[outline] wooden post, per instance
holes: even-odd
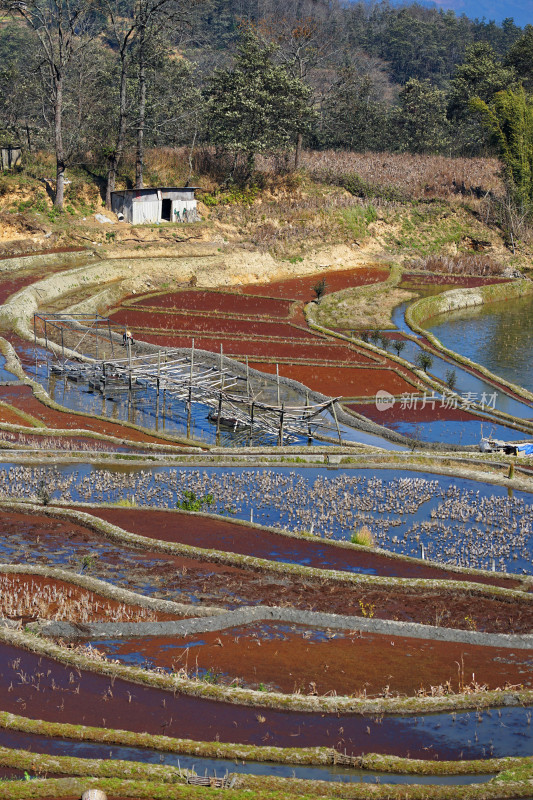
[[[157,379],[156,380],[156,391],[157,397],[159,397],[160,391],[160,382],[161,360],[161,352],[159,349],[158,354]]]
[[[96,360],[98,360],[98,315],[96,315],[96,322],[95,320],[96,328]]]
[[[284,412],[284,404],[281,406],[280,415],[279,439],[279,446],[283,446],[283,434]]]
[[[129,382],[128,380],[129,388],[129,389],[131,393],[132,385],[132,375],[131,352],[131,343],[129,339],[127,339],[126,346],[127,346],[128,356]]]
[[[221,342],[220,347],[220,377],[221,389],[225,388],[224,387],[223,376],[223,346]]]
[[[332,409],[337,429],[337,431],[339,439],[339,444],[342,444],[342,438],[339,425],[335,406],[335,402],[333,400],[332,405]]]
[[[219,445],[220,437],[220,424],[221,420],[222,402],[222,393],[220,390],[219,394],[218,409],[217,419],[216,440],[217,445]]]
[[[249,371],[248,356],[246,356],[246,385],[247,397],[251,396],[250,395]]]
[[[108,318],[108,330],[110,342],[112,359],[113,357],[114,359],[114,351],[113,338],[111,328],[110,321]]]
[[[276,364],[276,370],[277,390],[277,399],[278,407],[280,404],[280,387],[279,370],[279,366],[277,362]]]
[[[64,332],[62,327],[61,330],[61,340],[62,352],[63,366],[65,361],[64,341]]]
[[[48,349],[48,345],[47,328],[47,322],[45,317],[44,321],[45,337],[45,345],[46,349]]]
[[[250,446],[252,441],[253,435],[254,413],[254,408],[255,404],[252,400],[250,412],[250,436],[249,438]]]
[[[308,439],[308,443],[309,445],[312,440],[312,434],[309,415],[307,418]],[[307,390],[306,395],[306,412],[308,412],[309,408],[309,393]]]

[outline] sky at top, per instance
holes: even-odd
[[[464,14],[471,19],[477,19],[493,20],[499,24],[506,18],[513,18],[516,25],[523,27],[527,24],[533,24],[533,0],[422,0],[421,4],[440,8],[444,10],[451,9],[458,15]]]

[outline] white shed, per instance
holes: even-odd
[[[196,187],[162,187],[145,189],[123,190],[112,192],[112,210],[117,214],[123,215],[125,221],[135,224],[169,222],[194,222],[198,220],[197,203],[194,194]]]

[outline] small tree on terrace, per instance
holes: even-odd
[[[312,116],[310,105],[310,90],[297,78],[291,78],[285,67],[274,63],[272,58],[277,46],[265,43],[251,28],[246,28],[242,33],[233,69],[216,69],[210,82],[207,98],[207,118],[208,138],[215,144],[234,153],[234,172],[239,154],[245,155],[247,166],[247,179],[253,174],[256,155],[285,147],[294,140],[295,136],[309,127]]]
[[[433,363],[433,358],[430,354],[423,350],[420,350],[417,354],[415,358],[415,364],[426,373],[432,367]]]
[[[393,347],[399,357],[401,353],[404,349],[406,345],[405,346],[405,341],[400,339],[395,339],[393,342]]]
[[[325,278],[323,278],[315,284],[313,288],[314,293],[316,298],[316,302],[319,303],[321,299],[324,295],[326,293],[327,283]]]

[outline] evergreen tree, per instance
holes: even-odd
[[[515,69],[525,88],[531,92],[533,89],[533,25],[527,25],[524,30],[523,35],[513,44],[508,53],[505,62],[507,66]]]
[[[446,97],[444,92],[436,88],[427,80],[421,81],[410,79],[400,91],[399,98],[400,104],[395,114],[395,120],[398,133],[399,148],[414,153],[439,153],[445,151],[449,143],[449,125],[446,115]]]
[[[361,75],[352,66],[341,71],[324,103],[322,123],[323,130],[321,140],[325,146],[346,148],[358,151],[386,149],[388,145],[387,136],[387,111],[383,104],[378,101],[373,81],[368,75]]]
[[[497,92],[510,88],[516,84],[516,74],[513,68],[506,67],[499,60],[493,48],[485,42],[477,42],[467,48],[465,60],[456,70],[451,84],[448,108],[448,115],[454,124],[456,150],[471,155],[477,155],[487,150],[489,139],[478,119],[472,116],[470,101],[473,97],[478,97],[488,104]]]
[[[449,114],[452,119],[459,119],[468,117],[470,113],[469,102],[471,98],[478,97],[485,102],[489,102],[497,92],[505,90],[516,84],[516,74],[514,68],[505,66],[501,63],[492,47],[484,42],[478,42],[468,47],[464,62],[458,66],[452,79],[449,104]]]
[[[246,28],[241,35],[233,69],[216,69],[209,83],[207,98],[207,133],[209,141],[233,153],[235,158],[234,166],[240,153],[246,157],[248,178],[253,173],[256,155],[286,147],[295,140],[298,133],[308,131],[313,117],[310,105],[310,90],[297,78],[291,77],[284,66],[274,63],[275,45],[265,43],[251,28]]]

